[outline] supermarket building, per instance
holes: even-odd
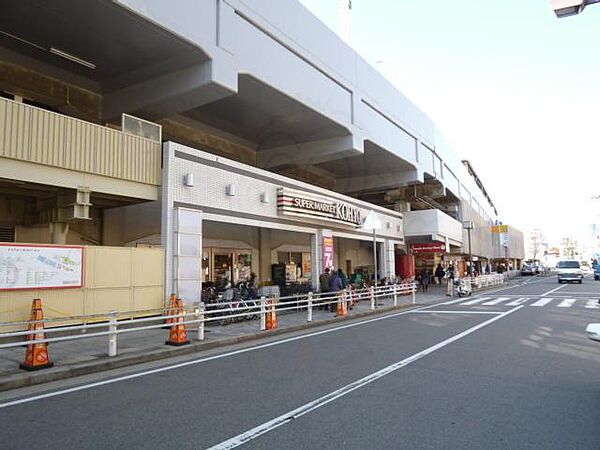
[[[203,283],[215,282],[225,276],[236,282],[254,272],[265,286],[282,276],[284,283],[318,289],[318,276],[326,264],[369,276],[374,272],[372,234],[359,223],[372,211],[382,223],[376,237],[380,278],[396,279],[398,257],[410,254],[412,244],[444,243],[444,251],[421,259],[421,264],[466,260],[464,220],[474,221],[471,251],[479,261],[489,263],[495,255],[491,226],[498,220],[497,211],[471,166],[464,164],[440,137],[431,120],[296,0],[265,2],[255,0],[181,1],[174,7],[160,0],[64,0],[46,5],[24,0],[5,2],[0,25],[0,242],[85,246],[85,270],[80,288],[42,291],[56,313],[91,313],[114,309],[139,309],[163,304],[166,292],[176,291],[191,302],[197,299]],[[0,290],[0,315],[16,317],[29,307],[30,290]],[[506,254],[517,265],[522,256],[517,246]],[[333,252],[325,253],[322,242],[333,243]]]

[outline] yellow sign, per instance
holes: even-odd
[[[508,225],[498,225],[496,226],[492,226],[492,233],[508,233]]]

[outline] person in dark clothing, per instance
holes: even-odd
[[[423,268],[420,272],[420,280],[423,293],[428,291],[428,284],[429,286],[431,280],[431,276],[430,272],[427,268]]]
[[[438,280],[438,283],[442,285],[442,281],[445,275],[445,272],[440,263],[438,265],[435,271],[435,276]]]
[[[447,291],[446,295],[449,296],[453,296],[454,292],[454,276],[455,278],[454,268],[452,264],[450,264],[450,265],[447,269],[446,273],[447,283]]]
[[[330,281],[330,288],[329,292],[332,293],[336,293],[342,290],[343,288],[341,277],[339,276],[338,271],[333,271]],[[329,308],[331,312],[335,312],[336,310],[336,304],[332,302],[329,306]]]
[[[326,267],[324,271],[325,272],[321,274],[319,278],[320,287],[320,291],[322,294],[326,294],[330,292],[330,287],[331,275],[329,267]],[[319,304],[318,309],[326,309],[326,305],[320,305]]]
[[[348,278],[341,268],[340,267],[337,271],[337,272],[342,284],[342,288],[345,289],[348,287],[349,281],[348,283]]]

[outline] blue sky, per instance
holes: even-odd
[[[599,118],[600,113],[600,4],[590,6],[579,16],[558,20],[550,9],[548,0],[352,0],[351,45],[435,121],[457,154],[473,163],[504,220],[524,230],[539,226],[553,239],[570,236],[582,239],[590,222],[599,220],[600,200],[591,200],[591,196],[600,194]],[[340,32],[338,0],[301,0],[304,5],[335,31]]]

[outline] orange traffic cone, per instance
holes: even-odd
[[[186,331],[183,317],[176,317],[178,318],[169,319],[167,320],[172,320],[172,324],[169,335],[169,340],[165,342],[167,345],[178,346],[186,345],[190,343]],[[181,299],[176,299],[176,310],[174,311],[174,315],[179,315],[183,314],[183,304]]]
[[[278,327],[278,323],[277,318],[275,307],[276,303],[276,300],[270,300],[268,309],[269,308],[266,314],[266,329],[268,330],[275,329]]]
[[[337,306],[336,316],[343,316],[347,315],[347,305],[344,297],[344,293],[342,293],[338,295],[338,299]]]
[[[176,315],[178,306],[177,305],[177,298],[175,294],[171,294],[169,300],[169,304],[166,315],[169,316]],[[176,321],[172,318],[168,318],[164,321],[167,326],[161,328],[166,329],[170,328],[170,325]]]
[[[52,367],[54,364],[50,362],[47,348],[49,344],[45,343],[36,343],[27,345],[25,360],[19,367],[25,370],[32,371]],[[42,304],[40,299],[33,299],[32,308],[30,318],[30,323],[28,327],[28,331],[36,331],[36,333],[27,335],[27,341],[40,340],[45,339]]]

